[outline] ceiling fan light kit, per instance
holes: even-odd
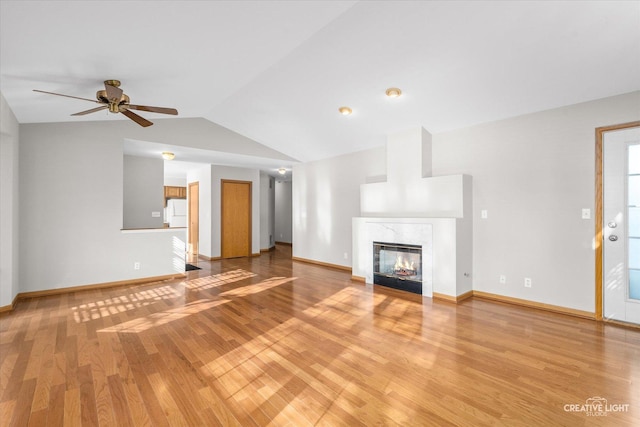
[[[178,115],[178,111],[173,108],[147,106],[130,104],[130,99],[128,95],[124,94],[122,89],[120,89],[121,82],[118,80],[104,80],[105,89],[97,91],[95,100],[34,89],[37,92],[83,100],[103,104],[102,106],[72,114],[72,116],[80,116],[108,109],[112,113],[121,113],[141,126],[145,127],[153,125],[152,122],[129,110],[134,110],[151,112],[174,115]]]

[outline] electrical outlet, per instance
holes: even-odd
[[[344,254],[344,259],[347,260],[348,258],[348,254],[346,251]]]
[[[532,286],[532,282],[531,278],[525,278],[524,281],[524,287],[529,288],[533,287]]]
[[[582,211],[582,219],[591,219],[591,210],[588,208],[583,208]]]
[[[504,275],[500,275],[499,279],[499,283],[504,284],[506,284],[506,276]]]
[[[141,263],[139,262],[135,262],[134,265],[134,270],[140,270],[141,266]]]

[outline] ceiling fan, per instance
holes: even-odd
[[[173,108],[156,107],[130,104],[130,99],[119,86],[122,83],[118,80],[104,80],[105,90],[101,90],[97,91],[96,96],[97,100],[50,92],[34,89],[37,92],[77,99],[103,104],[99,107],[71,114],[73,116],[77,116],[84,115],[108,109],[112,113],[121,113],[141,126],[146,127],[154,123],[129,110],[134,110],[151,112],[174,115],[178,114],[177,110]]]

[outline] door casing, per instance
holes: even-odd
[[[595,193],[596,197],[595,202],[595,235],[594,239],[595,253],[595,316],[596,320],[603,320],[603,219],[603,145],[604,133],[612,131],[635,127],[640,127],[640,121],[635,121],[627,123],[596,128],[595,158],[596,162],[595,167],[596,171],[595,178]]]

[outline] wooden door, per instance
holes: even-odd
[[[252,183],[244,181],[221,180],[221,246],[222,258],[246,257],[251,256],[251,224],[252,220],[251,209]]]
[[[189,225],[188,234],[188,249],[189,255],[193,258],[197,258],[199,251],[199,182],[188,183],[188,227]]]

